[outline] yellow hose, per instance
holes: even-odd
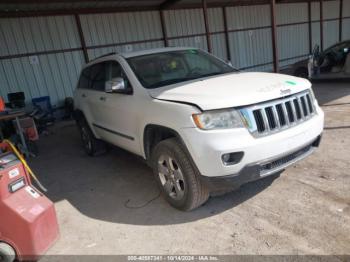
[[[9,144],[9,145],[13,151],[25,167],[26,168],[28,172],[31,176],[36,182],[42,191],[47,192],[47,190],[40,182],[29,166],[26,161],[18,151],[16,147],[12,144],[12,142],[6,139],[3,140],[3,141]]]

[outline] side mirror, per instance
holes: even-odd
[[[118,77],[108,81],[105,84],[105,92],[108,93],[112,93],[125,90],[126,88],[125,82],[123,78]]]

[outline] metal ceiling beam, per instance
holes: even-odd
[[[149,6],[141,6],[119,7],[114,7],[92,8],[79,8],[69,9],[37,10],[31,10],[29,11],[21,10],[0,11],[0,17],[0,18],[13,17],[43,16],[65,15],[84,14],[108,13],[121,12],[147,11],[153,11],[167,9],[186,9],[201,8],[201,4],[176,5],[176,3],[179,3],[183,0],[165,0],[161,5]],[[223,7],[222,3],[218,4],[213,3],[209,7]],[[246,5],[246,0],[242,0],[236,3],[239,5]],[[72,0],[57,0],[62,1],[72,2]],[[265,0],[253,0],[260,2]],[[0,10],[1,10],[1,4],[4,2],[0,2]],[[117,0],[120,1],[130,1],[128,0]],[[95,0],[87,0],[90,1],[97,1]],[[45,1],[51,1],[49,0],[42,0]],[[83,0],[76,0],[79,1],[85,1]],[[16,0],[19,1],[24,1],[22,0]],[[109,0],[107,1],[113,1]]]
[[[47,4],[66,3],[70,3],[89,2],[122,2],[126,3],[131,1],[129,0],[100,0],[102,1],[94,0],[39,0],[41,1],[35,0],[1,0],[1,4],[36,4],[34,5],[43,4]],[[135,0],[137,1],[141,3],[141,2],[145,2],[143,0]]]
[[[147,11],[154,11],[159,8],[156,6],[148,6],[144,7],[138,7],[140,8],[132,7],[126,7],[120,8],[122,7],[96,8],[71,9],[46,10],[28,11],[0,11],[0,18],[17,17],[25,17],[48,16],[83,14],[87,14],[108,13],[119,13],[124,12]]]
[[[148,11],[155,11],[161,9],[188,9],[201,8],[201,4],[185,4],[185,0],[166,0],[160,5],[150,6],[146,6],[118,7],[89,8],[62,9],[48,10],[40,10],[26,11],[20,10],[16,11],[0,11],[0,17],[0,18],[15,17],[42,16],[68,15],[81,14],[111,13],[120,12]],[[206,4],[208,8],[222,7],[239,6],[256,5],[260,5],[269,4],[271,0],[237,0],[233,1],[231,0],[228,2],[211,2]],[[309,2],[308,0],[276,0],[276,3],[292,3]],[[1,0],[0,5],[0,10],[1,10],[1,4],[7,2],[12,4],[17,3],[13,1],[19,1],[23,2],[26,0]],[[47,2],[47,4],[52,3],[55,1],[64,1],[72,3],[75,2],[72,0],[41,0]],[[78,1],[90,1],[92,2],[97,0],[75,0]],[[130,1],[128,0],[106,0],[109,1]],[[27,0],[29,4],[33,1],[34,5],[34,0]],[[312,2],[319,2],[319,0],[309,0]],[[325,1],[332,1],[330,0],[322,0]],[[35,1],[36,3],[39,1]]]
[[[182,0],[165,0],[161,5],[160,3],[159,9],[162,10],[167,9],[171,7],[181,1]]]

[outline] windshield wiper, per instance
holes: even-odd
[[[229,73],[231,72],[215,72],[213,73],[212,73],[201,75],[189,77],[172,79],[162,81],[148,86],[147,88],[151,89],[153,88],[157,88],[163,86],[177,83],[186,81],[198,79],[212,76],[217,75],[226,74],[224,73]],[[234,72],[236,71],[232,71],[231,73]]]
[[[200,76],[200,78],[212,76],[217,75],[224,74],[224,72],[214,72],[216,73],[211,73]]]

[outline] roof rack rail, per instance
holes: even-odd
[[[90,61],[90,62],[98,59],[104,57],[112,55],[115,55],[119,53],[116,52],[112,52],[105,54],[95,58],[91,60]]]

